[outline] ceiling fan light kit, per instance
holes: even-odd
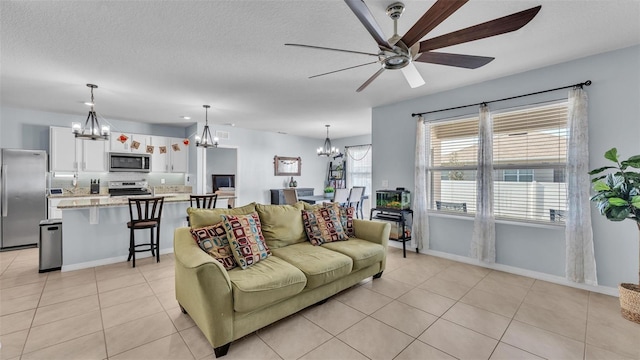
[[[437,52],[431,51],[442,48],[469,42],[518,30],[531,21],[540,10],[542,6],[537,6],[526,10],[422,41],[420,40],[470,0],[437,0],[413,26],[401,38],[397,33],[397,21],[401,16],[405,8],[403,3],[397,2],[390,4],[386,9],[386,13],[394,22],[394,35],[387,40],[372,14],[363,0],[344,0],[348,6],[377,43],[379,50],[378,54],[301,44],[286,44],[284,45],[352,53],[378,57],[378,61],[367,63],[312,76],[310,78],[322,76],[380,62],[381,68],[362,84],[355,92],[362,91],[385,70],[401,70],[411,89],[425,84],[424,80],[416,68],[414,62],[429,63],[462,68],[473,69],[483,66],[495,59],[491,57]]]
[[[99,87],[93,84],[87,84],[85,85],[91,89],[91,102],[84,102],[91,107],[88,115],[83,127],[80,122],[72,122],[72,131],[76,138],[84,140],[108,140],[110,133],[110,127],[106,125],[101,126],[94,108],[95,104],[93,90]]]
[[[212,137],[208,124],[208,110],[210,107],[210,105],[203,105],[203,108],[205,108],[205,125],[203,131],[202,136],[195,135],[196,146],[204,148],[216,147],[219,145],[218,141],[220,140],[216,137]]]

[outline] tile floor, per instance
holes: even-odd
[[[226,359],[580,359],[640,359],[640,326],[620,318],[617,298],[410,252],[405,260],[398,249],[390,248],[387,269],[381,279],[369,279],[333,297],[324,304],[311,307],[233,343]],[[149,258],[141,260],[135,269],[123,263],[70,272],[38,273],[37,248],[0,253],[0,359],[213,359],[212,348],[188,316],[182,314],[174,297],[174,260],[172,254],[162,256],[158,265]]]

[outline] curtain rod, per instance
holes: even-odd
[[[458,109],[475,106],[485,105],[489,103],[504,101],[523,97],[540,94],[544,93],[563,89],[581,87],[586,86],[590,86],[592,83],[590,79],[584,82],[552,89],[546,90],[505,98],[466,105],[448,108],[436,110],[417,113],[412,113],[411,117],[421,116],[427,114],[441,112],[445,111]]]

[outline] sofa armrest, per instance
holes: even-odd
[[[176,298],[180,304],[189,314],[213,347],[218,347],[233,341],[233,300],[231,283],[227,272],[219,262],[200,249],[190,234],[188,226],[175,229],[174,236],[175,276],[175,283]]]
[[[389,223],[374,221],[365,220],[359,219],[353,219],[353,223],[356,237],[357,238],[369,241],[383,245],[385,249],[387,248],[390,231],[391,227]]]

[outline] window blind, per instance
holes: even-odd
[[[567,129],[567,101],[559,103],[538,105],[522,109],[493,113],[494,203],[494,213],[497,218],[542,222],[562,222],[564,217],[566,194],[565,178]],[[476,179],[478,140],[478,117],[427,124],[431,127],[431,163],[428,169],[431,182],[431,208],[438,211],[474,213],[476,208]]]

